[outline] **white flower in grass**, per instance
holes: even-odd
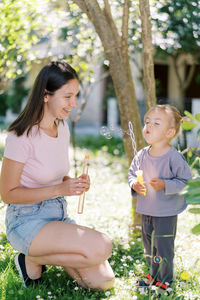
[[[128,250],[130,247],[130,245],[128,244],[124,244],[123,247],[123,249]]]
[[[172,288],[170,287],[171,288],[167,288],[167,290],[169,293],[172,292]]]
[[[106,297],[110,296],[111,293],[108,291],[106,293],[105,291],[105,296],[108,296]]]
[[[129,276],[133,276],[134,275],[134,271],[132,270],[129,271]]]
[[[39,299],[40,299],[40,295],[37,295],[36,298]]]
[[[128,267],[128,266],[125,262],[123,265],[124,267]]]
[[[111,261],[110,264],[112,266],[116,263],[113,261]]]
[[[141,238],[137,238],[137,240],[139,243],[142,239]]]
[[[136,243],[133,241],[129,242],[133,245]]]
[[[62,275],[59,273],[57,273],[56,276],[59,277]]]
[[[136,296],[132,296],[132,300],[137,300],[139,298]]]
[[[138,264],[141,262],[137,259],[136,262]]]
[[[74,290],[78,290],[80,288],[76,286],[74,289]]]
[[[46,294],[51,295],[51,292],[50,291]]]
[[[128,259],[131,261],[133,261],[133,258],[131,256],[127,256],[127,260]]]
[[[186,283],[181,281],[180,284],[179,282],[180,287],[185,287]]]
[[[143,294],[144,296],[146,293],[144,289],[145,288],[140,288],[138,289],[141,295]]]

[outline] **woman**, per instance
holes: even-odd
[[[79,226],[66,215],[66,201],[63,196],[80,195],[89,189],[90,183],[89,177],[70,178],[67,174],[69,170],[68,150],[69,144],[69,130],[67,124],[63,120],[67,119],[71,110],[77,106],[77,96],[79,92],[78,76],[73,68],[65,62],[51,62],[42,69],[36,79],[33,89],[26,106],[20,115],[9,127],[2,167],[0,189],[3,201],[8,204],[6,218],[7,237],[12,246],[21,253],[15,257],[15,263],[25,286],[39,282],[46,265],[62,266],[71,277],[76,278],[77,283],[86,288],[106,290],[112,287],[114,282],[114,274],[107,260],[112,250],[112,243],[106,235],[86,227]]]

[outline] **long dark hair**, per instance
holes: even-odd
[[[78,76],[75,70],[68,64],[64,62],[55,61],[50,63],[43,67],[36,78],[35,82],[29,97],[26,105],[24,109],[13,123],[8,127],[8,131],[14,131],[19,137],[27,130],[27,136],[33,126],[39,124],[43,117],[44,111],[44,97],[46,93],[53,95],[55,91],[61,88],[65,84],[69,81],[73,79],[77,79],[78,81]]]

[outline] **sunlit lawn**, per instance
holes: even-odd
[[[112,299],[156,299],[157,291],[149,292],[144,290],[136,291],[135,284],[138,277],[142,277],[146,268],[140,234],[134,235],[131,230],[131,203],[130,192],[127,183],[127,164],[125,158],[114,155],[108,154],[107,147],[105,146],[96,152],[87,151],[86,149],[79,149],[77,152],[78,161],[81,162],[85,154],[90,154],[91,162],[89,173],[91,178],[91,190],[87,193],[83,216],[77,214],[77,197],[70,197],[68,200],[68,210],[71,217],[75,219],[77,223],[94,228],[108,234],[113,241],[113,253],[110,258],[110,262],[114,270],[116,277],[115,287],[112,290],[105,292],[88,291],[77,286],[73,280],[68,277],[60,267],[53,267],[49,266],[47,271],[43,276],[45,281],[41,285],[24,289],[22,285],[13,261],[16,252],[6,241],[4,221],[5,208],[1,203],[0,218],[0,299],[10,300],[55,299],[61,300],[78,299],[101,299],[105,298]],[[173,288],[173,292],[169,298],[162,294],[161,299],[200,299],[200,236],[193,235],[190,230],[194,225],[199,223],[199,215],[192,214],[187,210],[179,216],[176,244],[175,273],[175,282]],[[188,272],[190,276],[186,281],[180,278],[182,271]],[[79,164],[79,175],[81,172],[81,167]],[[72,165],[71,176],[74,171]]]

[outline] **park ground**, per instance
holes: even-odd
[[[106,299],[126,300],[133,299],[157,299],[158,290],[154,290],[150,292],[143,290],[136,291],[135,283],[138,277],[142,277],[146,272],[146,268],[140,232],[134,234],[132,229],[131,202],[130,190],[127,183],[128,164],[124,156],[120,155],[121,151],[121,147],[120,143],[111,140],[106,142],[104,146],[98,145],[92,149],[85,149],[90,147],[85,143],[85,148],[77,148],[76,154],[78,163],[78,174],[80,174],[82,169],[81,162],[86,154],[90,154],[90,162],[89,173],[91,180],[91,187],[86,196],[84,212],[81,216],[77,214],[78,197],[72,197],[68,198],[68,212],[70,216],[75,219],[77,223],[94,228],[107,234],[113,240],[113,250],[112,255],[109,260],[116,277],[114,288],[107,292],[89,291],[77,286],[75,282],[65,274],[61,267],[47,266],[47,272],[43,275],[44,279],[43,284],[36,287],[23,288],[23,287],[14,264],[14,259],[16,252],[9,244],[6,239],[4,220],[6,207],[0,201],[0,300],[24,300],[41,299],[45,300],[52,299],[65,300]],[[179,216],[175,252],[175,278],[172,294],[168,298],[163,292],[160,299],[185,299],[189,300],[200,299],[200,236],[191,233],[191,228],[199,223],[199,215],[190,213],[191,206]],[[70,176],[74,176],[73,158],[73,152],[70,148],[71,166]],[[3,144],[4,138],[2,138],[0,153],[3,154]]]

